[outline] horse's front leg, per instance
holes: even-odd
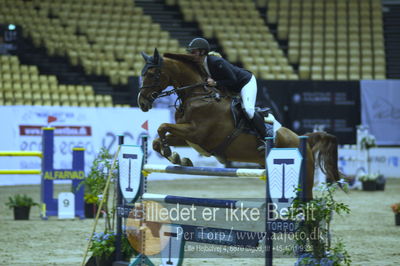
[[[175,136],[171,134],[166,134],[166,139],[168,146],[179,147],[187,147],[189,146],[187,142],[183,139]],[[171,163],[186,166],[191,166],[192,162],[187,158],[182,158],[182,160],[181,161],[180,155],[176,152],[172,152],[172,156],[166,157]],[[156,138],[153,142],[153,150],[161,154],[162,143],[160,138]]]
[[[171,134],[167,134],[166,137],[166,141],[168,145],[168,146],[179,147],[189,147],[188,143],[183,139]],[[161,154],[161,149],[163,145],[161,139],[159,138],[157,138],[152,142],[153,150]]]
[[[183,124],[180,124],[162,123],[158,129],[158,134],[160,138],[161,143],[160,152],[164,157],[168,157],[171,156],[171,151],[169,143],[167,137],[167,133],[169,133],[182,141],[183,140],[190,140],[190,136],[192,135],[195,130],[195,129],[192,125],[187,123]]]

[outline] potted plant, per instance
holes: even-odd
[[[91,240],[91,244],[89,249],[92,253],[92,256],[95,258],[97,266],[107,266],[112,265],[113,261],[115,261],[116,234],[113,231],[107,232],[95,233]],[[131,258],[134,253],[134,251],[125,235],[122,236],[121,243],[122,254],[124,260],[127,261]]]
[[[98,197],[90,193],[86,193],[86,191],[85,190],[84,200],[85,204],[84,209],[86,219],[87,218],[94,218],[97,212],[97,209]]]
[[[297,225],[297,231],[294,233],[295,247],[289,249],[286,253],[298,255],[298,259],[295,266],[306,265],[350,265],[351,261],[350,256],[346,250],[344,245],[340,240],[336,240],[334,245],[332,245],[330,228],[332,219],[334,213],[341,215],[344,213],[349,214],[350,210],[348,206],[335,200],[333,196],[334,193],[339,187],[335,184],[321,186],[320,195],[309,201],[304,202],[297,198],[293,202],[292,206],[289,208],[288,217],[293,217]]]
[[[366,162],[366,168],[363,172],[357,179],[362,182],[362,190],[367,191],[384,190],[385,184],[385,180],[383,176],[375,173],[371,173],[371,159],[369,155],[369,150],[374,147],[376,147],[376,138],[368,132],[368,127],[363,126],[359,126],[357,132],[357,136],[362,137],[358,141],[360,152],[366,157],[361,160]]]
[[[89,173],[84,180],[79,184],[85,186],[85,193],[84,197],[85,203],[85,216],[88,218],[94,218],[97,212],[97,206],[99,202],[102,193],[105,187],[108,175],[108,170],[111,169],[111,161],[112,156],[106,148],[102,148],[99,153],[94,160]],[[117,170],[113,175],[112,180],[115,180],[117,177]],[[106,208],[108,206],[103,206]]]
[[[400,202],[398,203],[394,203],[396,204],[391,205],[392,211],[394,212],[395,216],[395,225],[400,226]]]
[[[17,220],[29,220],[30,207],[34,206],[38,206],[38,203],[35,203],[32,198],[25,195],[18,194],[8,198],[8,202],[6,204],[9,208],[14,210],[14,219]]]
[[[385,182],[384,176],[376,173],[374,174],[365,174],[360,176],[358,180],[362,182],[362,187],[364,191],[371,191],[380,190],[384,190],[385,186]]]
[[[80,183],[85,185],[85,199],[86,203],[94,203],[97,210],[97,206],[102,206],[101,210],[105,218],[104,231],[100,233],[95,233],[89,242],[89,246],[88,251],[92,253],[88,263],[91,262],[96,261],[96,265],[112,265],[116,258],[116,239],[117,237],[115,233],[116,217],[116,193],[111,194],[111,186],[106,184],[109,177],[111,183],[115,183],[118,177],[118,162],[114,165],[112,165],[112,155],[103,147],[93,162],[90,172],[86,178]],[[121,248],[123,259],[126,260],[130,259],[134,253],[134,250],[131,246],[124,232],[121,239]]]
[[[371,148],[376,147],[376,140],[374,136],[369,134],[365,136],[360,140],[360,148],[363,150],[369,150]]]

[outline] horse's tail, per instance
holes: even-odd
[[[329,134],[325,132],[316,132],[312,133],[304,134],[309,137],[307,141],[311,148],[316,160],[318,161],[319,166],[322,171],[327,177],[327,182],[331,184],[339,181],[342,175],[339,171],[338,166],[338,143],[337,138],[333,135]]]

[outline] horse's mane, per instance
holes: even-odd
[[[206,77],[207,75],[200,64],[198,62],[197,63],[196,56],[189,54],[184,54],[170,53],[166,53],[162,55],[166,58],[172,59],[185,63],[191,67],[193,67],[195,71],[201,75],[202,77]]]

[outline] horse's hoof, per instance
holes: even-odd
[[[160,153],[161,149],[161,144],[158,142],[154,141],[152,147],[153,145],[153,150],[159,153]]]
[[[171,148],[167,146],[163,146],[161,152],[162,155],[166,158],[170,157],[172,153],[171,149],[169,149]]]
[[[173,164],[181,165],[181,161],[180,156],[177,152],[173,152],[171,156],[167,159]]]
[[[193,167],[193,165],[192,161],[188,158],[184,157],[186,158],[182,158],[181,162],[181,166],[186,166]]]

